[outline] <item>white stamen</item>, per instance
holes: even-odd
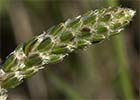
[[[15,74],[15,76],[19,81],[23,79],[23,77],[24,77],[20,71],[16,71]]]
[[[15,56],[18,60],[24,59],[26,56],[24,52],[23,53],[22,48],[18,49],[20,50],[14,52]]]

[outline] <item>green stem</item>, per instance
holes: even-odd
[[[128,100],[134,100],[133,90],[132,87],[132,83],[130,77],[130,75],[128,69],[128,63],[126,59],[127,59],[126,56],[125,50],[125,46],[124,43],[123,45],[124,41],[122,33],[121,35],[117,36],[113,39],[113,44],[114,46],[115,44],[114,49],[116,53],[116,60],[119,68],[118,71],[120,75],[120,80],[124,95],[125,99]]]
[[[134,100],[133,89],[132,90],[132,85],[129,72],[128,69],[129,65],[128,67],[128,63],[126,55],[126,51],[124,42],[124,38],[123,34],[119,34],[119,35],[115,37],[112,41],[114,48],[114,49],[116,56],[116,62],[117,62],[119,69],[118,67],[118,71],[120,75],[120,80],[124,95],[125,99],[128,100]],[[107,5],[112,6],[117,6],[118,4],[118,0],[107,0]]]

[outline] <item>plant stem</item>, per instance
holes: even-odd
[[[119,35],[115,37],[112,41],[114,48],[114,49],[116,56],[116,61],[118,65],[119,69],[118,67],[118,71],[120,75],[120,80],[124,95],[125,99],[128,100],[133,100],[134,98],[133,92],[132,85],[129,72],[128,69],[128,63],[126,55],[126,51],[124,42],[124,38],[123,34],[119,34]],[[107,0],[107,4],[110,6],[117,6],[118,4],[118,0]]]

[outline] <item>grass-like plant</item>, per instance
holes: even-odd
[[[135,13],[136,12],[132,10],[127,8],[113,7],[108,7],[110,8],[105,8],[93,11],[92,10],[81,16],[76,17],[72,19],[69,19],[65,22],[58,25],[52,27],[46,32],[45,32],[38,36],[33,37],[32,39],[18,46],[7,58],[4,64],[3,65],[2,69],[0,69],[0,100],[3,100],[7,98],[7,94],[6,93],[8,89],[13,88],[14,88],[23,82],[24,79],[32,76],[36,73],[41,69],[44,69],[47,65],[48,64],[54,63],[64,60],[62,59],[70,53],[78,49],[82,49],[88,47],[92,44],[98,43],[103,41],[109,38],[110,37],[120,33],[124,28],[132,19]]]

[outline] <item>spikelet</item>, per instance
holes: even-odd
[[[36,73],[41,69],[42,69],[46,66],[45,65],[58,62],[62,60],[66,56],[70,53],[77,49],[81,49],[90,46],[91,44],[98,43],[112,36],[120,33],[124,28],[132,19],[135,13],[136,12],[132,10],[127,8],[118,8],[120,7],[115,8],[109,7],[110,8],[106,8],[93,11],[92,10],[81,16],[76,17],[72,19],[69,19],[65,22],[55,26],[51,27],[47,32],[43,32],[41,35],[34,37],[29,41],[18,46],[15,50],[15,51],[10,54],[4,64],[2,69],[3,73],[3,77],[0,77],[1,78],[0,82],[0,86],[5,89],[13,88],[22,83],[23,79],[33,76]]]

